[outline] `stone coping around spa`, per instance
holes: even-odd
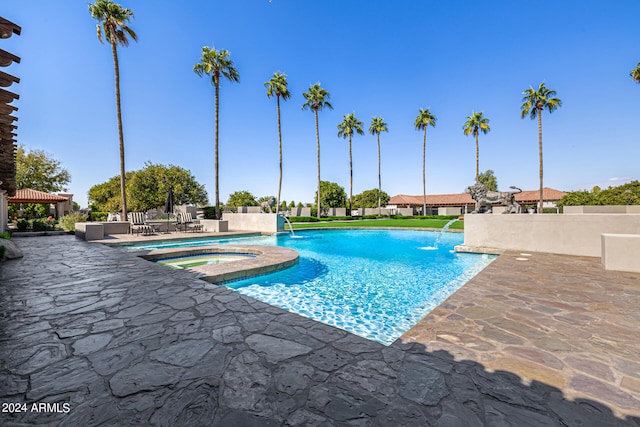
[[[248,245],[233,245],[225,244],[225,245],[162,249],[152,250],[137,256],[151,261],[166,258],[172,258],[192,255],[226,253],[253,254],[258,256],[235,261],[216,264],[208,264],[188,268],[202,275],[201,279],[214,284],[266,274],[281,270],[292,266],[298,263],[299,257],[298,252],[292,249],[276,246]]]

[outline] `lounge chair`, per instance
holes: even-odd
[[[199,223],[194,222],[193,215],[189,212],[183,212],[177,214],[177,220],[176,229],[186,231],[200,232],[203,231],[203,225]]]
[[[145,224],[145,214],[142,212],[132,212],[128,214],[130,225],[130,233],[136,232],[136,236],[137,235],[142,232],[143,235],[149,235],[153,233],[153,228],[149,225]]]

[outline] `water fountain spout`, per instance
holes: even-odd
[[[437,250],[438,246],[438,245],[441,239],[444,234],[449,228],[453,223],[459,220],[459,218],[455,218],[455,219],[450,220],[442,229],[436,240],[434,245]]]
[[[291,223],[287,217],[287,216],[283,214],[282,216],[288,225],[289,227],[290,233],[292,237],[295,237],[295,232],[294,234],[293,228]]]

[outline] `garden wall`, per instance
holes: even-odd
[[[506,250],[533,251],[573,255],[601,257],[602,245],[601,234],[640,234],[640,214],[602,214],[558,215],[552,214],[536,215],[503,215],[467,214],[465,217],[464,246],[457,249],[462,251],[499,252]]]
[[[227,221],[228,229],[232,231],[255,231],[267,233],[274,233],[284,231],[284,218],[274,213],[273,214],[263,213],[228,213],[224,212],[222,219]]]
[[[613,205],[601,206],[563,206],[563,214],[632,214],[640,214],[640,205]]]

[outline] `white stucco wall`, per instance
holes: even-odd
[[[538,215],[505,215],[467,214],[465,217],[464,246],[472,248],[492,248],[504,250],[536,251],[563,254],[601,257],[601,235],[605,233],[616,234],[640,234],[640,214],[587,214],[571,215],[567,214],[559,215],[552,214]]]
[[[563,213],[566,214],[640,214],[640,205],[608,205],[606,206],[567,206],[563,207]]]
[[[255,231],[269,233],[275,233],[284,230],[284,218],[276,214],[262,213],[223,213],[222,219],[228,221],[228,229],[231,231]]]
[[[635,272],[640,273],[640,234],[604,234],[601,236],[602,250],[602,264],[605,269],[612,270]]]

